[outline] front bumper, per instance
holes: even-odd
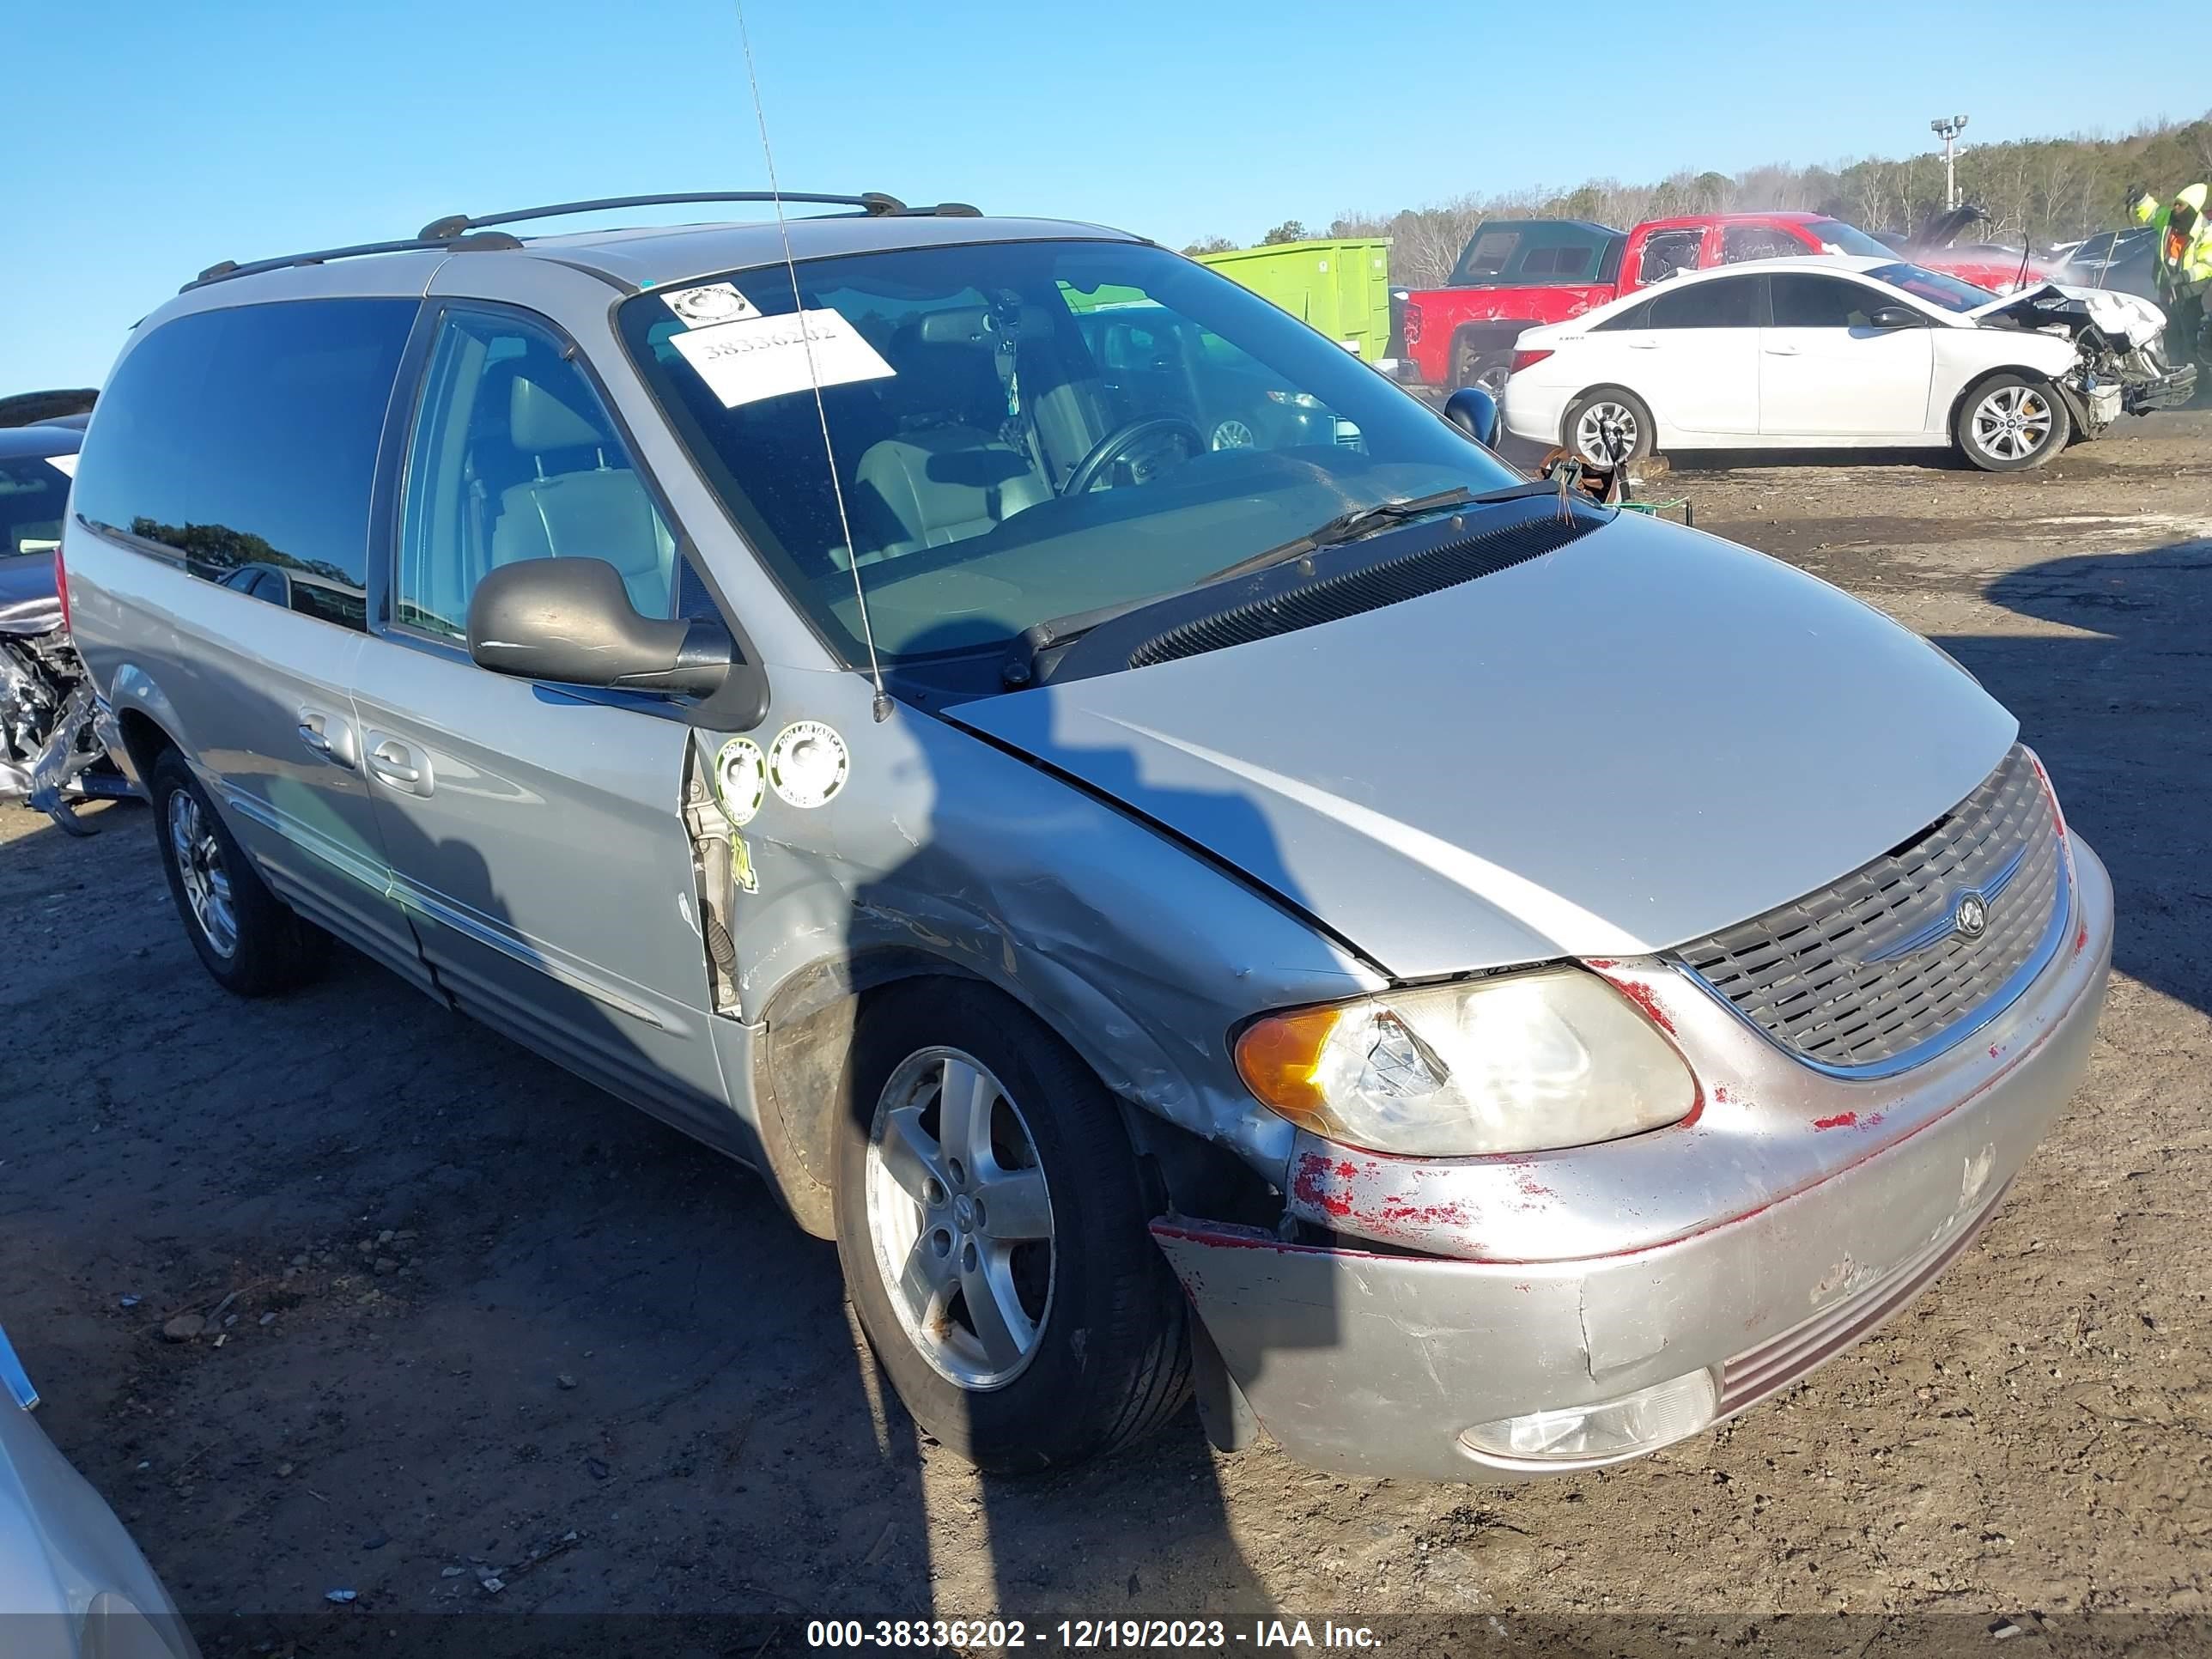
[[[1298,1462],[1351,1473],[1456,1480],[1511,1478],[1527,1468],[1469,1451],[1461,1432],[1494,1419],[1616,1399],[1705,1368],[1717,1376],[1718,1421],[1796,1381],[1904,1306],[1967,1246],[2084,1075],[2103,998],[2112,939],[2112,888],[2096,855],[2075,837],[2073,921],[2062,949],[2019,999],[1956,1048],[1883,1082],[1841,1081],[1804,1068],[1687,981],[1636,980],[1636,995],[1699,1057],[1706,1103],[1686,1123],[1618,1142],[1529,1158],[1431,1164],[1302,1149],[1290,1209],[1387,1248],[1292,1244],[1254,1231],[1169,1218],[1152,1228],[1244,1401],[1273,1438]]]
[[[2123,404],[2127,412],[2139,415],[2155,410],[2181,408],[2191,402],[2196,392],[2198,372],[2197,364],[2188,363],[2172,368],[2159,380],[2144,385],[2127,386],[2123,392]]]

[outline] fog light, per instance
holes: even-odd
[[[1537,1412],[1482,1424],[1463,1431],[1459,1438],[1464,1449],[1486,1462],[1540,1466],[1596,1462],[1633,1456],[1656,1449],[1698,1432],[1712,1422],[1719,1402],[1717,1382],[1712,1370],[1700,1370],[1609,1401]]]

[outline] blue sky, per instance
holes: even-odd
[[[1900,152],[1928,143],[1930,115],[1966,110],[1972,139],[2124,129],[2157,114],[2193,115],[2207,94],[2195,70],[2160,88],[2156,66],[2212,63],[2212,5],[2140,0],[2099,12],[2045,0],[1894,12],[1861,5],[1581,4],[1563,14],[1530,6],[1310,4],[1307,0],[1113,0],[1073,7],[955,0],[747,0],[780,179],[787,189],[864,190],[1115,223],[1175,245],[1214,232],[1246,242],[1288,216],[1320,225],[1346,207],[1387,208],[1515,186]],[[0,187],[9,252],[0,264],[0,391],[100,382],[131,324],[207,264],[410,233],[436,215],[618,193],[763,186],[765,179],[730,0],[585,5],[575,0],[200,0],[188,4],[31,2],[6,24],[11,129]]]

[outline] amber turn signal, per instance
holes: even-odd
[[[1241,1075],[1256,1097],[1280,1115],[1316,1132],[1324,1132],[1330,1122],[1325,1093],[1316,1075],[1322,1052],[1343,1012],[1333,1006],[1316,1006],[1266,1017],[1248,1027],[1236,1043],[1236,1060]]]

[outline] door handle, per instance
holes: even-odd
[[[1655,341],[1632,340],[1627,343],[1631,349],[1650,350],[1658,349],[1659,343]]]
[[[415,763],[412,753],[406,746],[396,740],[387,738],[377,744],[371,755],[373,767],[379,775],[396,783],[412,786],[422,782],[422,769]]]
[[[1793,356],[1802,355],[1799,347],[1784,345],[1764,348],[1765,355],[1782,356]]]
[[[330,762],[350,769],[357,765],[357,753],[351,728],[343,717],[305,705],[299,709],[296,732],[303,745]]]

